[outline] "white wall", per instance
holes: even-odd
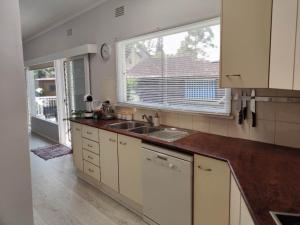
[[[24,49],[25,57],[27,60],[87,43],[93,43],[100,44],[104,42],[109,42],[114,48],[114,42],[118,39],[124,39],[153,31],[157,29],[163,29],[211,18],[219,15],[220,7],[220,0],[107,0],[109,1],[70,22],[40,37],[25,44]],[[242,126],[237,124],[235,120],[216,118],[198,115],[171,113],[160,113],[161,121],[164,124],[197,130],[204,132],[226,136],[235,137],[276,144],[300,148],[300,141],[299,137],[300,129],[300,104],[291,103],[287,104],[281,103],[267,103],[261,102],[257,104],[257,127],[251,127],[251,121],[247,120]],[[96,98],[103,100],[107,98],[116,101],[116,75],[115,54],[112,59],[106,63],[100,61],[98,56],[91,57],[91,66],[92,92]],[[300,97],[300,92],[262,89],[257,91],[258,96],[291,96]],[[113,10],[121,5],[125,5],[126,11],[126,15],[118,18],[114,18]],[[134,118],[140,120],[143,113],[155,113],[150,111],[138,110]],[[73,36],[67,38],[66,31],[69,27],[73,29]],[[236,106],[236,102],[233,102],[233,115],[237,115],[238,111]],[[234,93],[240,90],[233,90]]]
[[[29,156],[28,137],[27,128],[25,78],[24,73],[20,24],[19,0],[2,0],[0,10],[1,31],[0,40],[0,75],[1,79],[0,86],[0,102],[1,106],[0,111],[1,116],[0,121],[1,132],[0,139],[0,209],[0,225],[33,225],[31,184]]]
[[[42,136],[51,140],[58,143],[59,141],[59,135],[58,124],[53,123],[36,117],[31,117],[31,130],[32,132]]]
[[[219,14],[219,0],[109,0],[109,1],[76,19],[24,45],[25,60],[34,58],[73,47],[83,44],[90,43],[100,44],[104,42],[109,42],[114,48],[114,42],[118,39],[123,39],[150,32],[159,29],[168,28],[193,22],[215,17]],[[91,58],[91,66],[92,92],[96,98],[104,99],[109,98],[115,102],[116,93],[115,89],[116,85],[115,60],[113,55],[112,60],[106,63],[100,62],[98,55]],[[125,5],[126,14],[118,18],[114,18],[114,8]],[[73,36],[67,38],[66,31],[69,27],[73,29]]]

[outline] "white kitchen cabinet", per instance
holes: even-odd
[[[73,159],[75,166],[78,170],[83,171],[83,161],[82,142],[82,125],[75,123],[72,122],[71,125],[72,144],[73,154]]]
[[[99,141],[98,138],[98,129],[96,128],[84,125],[82,127],[82,137],[83,137],[90,140],[97,142]]]
[[[226,162],[219,160],[198,155],[194,155],[194,225],[206,225],[210,224],[217,225],[228,225],[229,223],[230,180],[230,170]]]
[[[273,88],[286,89],[293,90],[294,74],[295,50],[296,45],[297,19],[298,4],[298,0],[273,0],[272,23],[271,43],[270,60],[270,69],[269,88]]]
[[[99,182],[100,180],[100,170],[98,166],[97,168],[97,166],[93,164],[88,162],[89,161],[84,160],[84,173],[91,177]]]
[[[243,198],[241,198],[241,208],[240,221],[240,225],[255,225],[255,224],[251,216],[249,211]]]
[[[230,200],[230,225],[255,225],[254,221],[253,220],[242,196],[238,186],[233,175],[231,175],[231,181]]]
[[[232,174],[231,176],[231,181],[230,200],[230,225],[240,225],[240,220],[241,198],[241,194],[239,190],[238,186]]]
[[[135,202],[141,205],[142,203],[142,195],[141,190],[142,192],[141,169],[141,141],[142,140],[122,135],[118,134],[118,145],[119,167],[119,185],[120,193]]]
[[[118,151],[117,134],[115,133],[103,130],[99,130],[99,134],[100,154],[100,158],[101,178],[101,182],[106,185],[118,192],[119,191],[118,178]]]
[[[271,34],[272,0],[222,0],[221,43],[221,87],[256,88],[268,88],[269,82],[270,43]]]

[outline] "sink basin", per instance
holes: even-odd
[[[108,125],[109,129],[110,128],[118,129],[127,130],[139,127],[146,126],[146,124],[141,122],[129,121],[124,122],[116,123]]]
[[[140,134],[144,134],[149,136],[153,138],[159,139],[164,141],[171,142],[178,140],[189,135],[190,133],[187,131],[182,129],[172,128],[154,127],[146,126],[142,126],[144,127],[139,127],[134,129],[130,129],[129,131]]]
[[[162,140],[169,142],[172,142],[178,140],[187,136],[191,133],[183,129],[173,128],[164,128],[150,133],[149,132],[149,136]]]
[[[149,133],[160,131],[162,128],[151,127],[147,126],[143,126],[141,127],[136,128],[129,130],[129,131],[140,134],[151,134]]]
[[[300,225],[300,214],[283,213],[277,212],[270,212],[270,213],[275,221],[277,225]]]

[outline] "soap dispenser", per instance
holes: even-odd
[[[160,124],[158,113],[156,112],[154,117],[153,120],[153,125],[156,127],[158,127]]]

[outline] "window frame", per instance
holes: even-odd
[[[126,76],[124,76],[123,68],[126,68],[126,61],[122,59],[124,59],[125,49],[124,49],[127,44],[134,42],[141,41],[149,39],[157,38],[174,34],[187,31],[196,27],[203,27],[216,25],[220,25],[220,17],[216,17],[216,18],[205,20],[198,22],[186,25],[175,27],[170,29],[162,30],[155,32],[138,36],[125,40],[121,40],[116,43],[116,70],[117,84],[116,88],[117,100],[117,106],[132,107],[136,108],[156,110],[174,112],[182,112],[202,114],[209,115],[214,115],[224,117],[231,117],[231,89],[227,88],[224,90],[227,92],[226,95],[229,95],[229,109],[228,113],[216,112],[207,112],[199,110],[185,109],[174,108],[170,106],[166,107],[162,105],[154,106],[156,105],[147,105],[147,103],[143,104],[127,102],[126,99]]]

